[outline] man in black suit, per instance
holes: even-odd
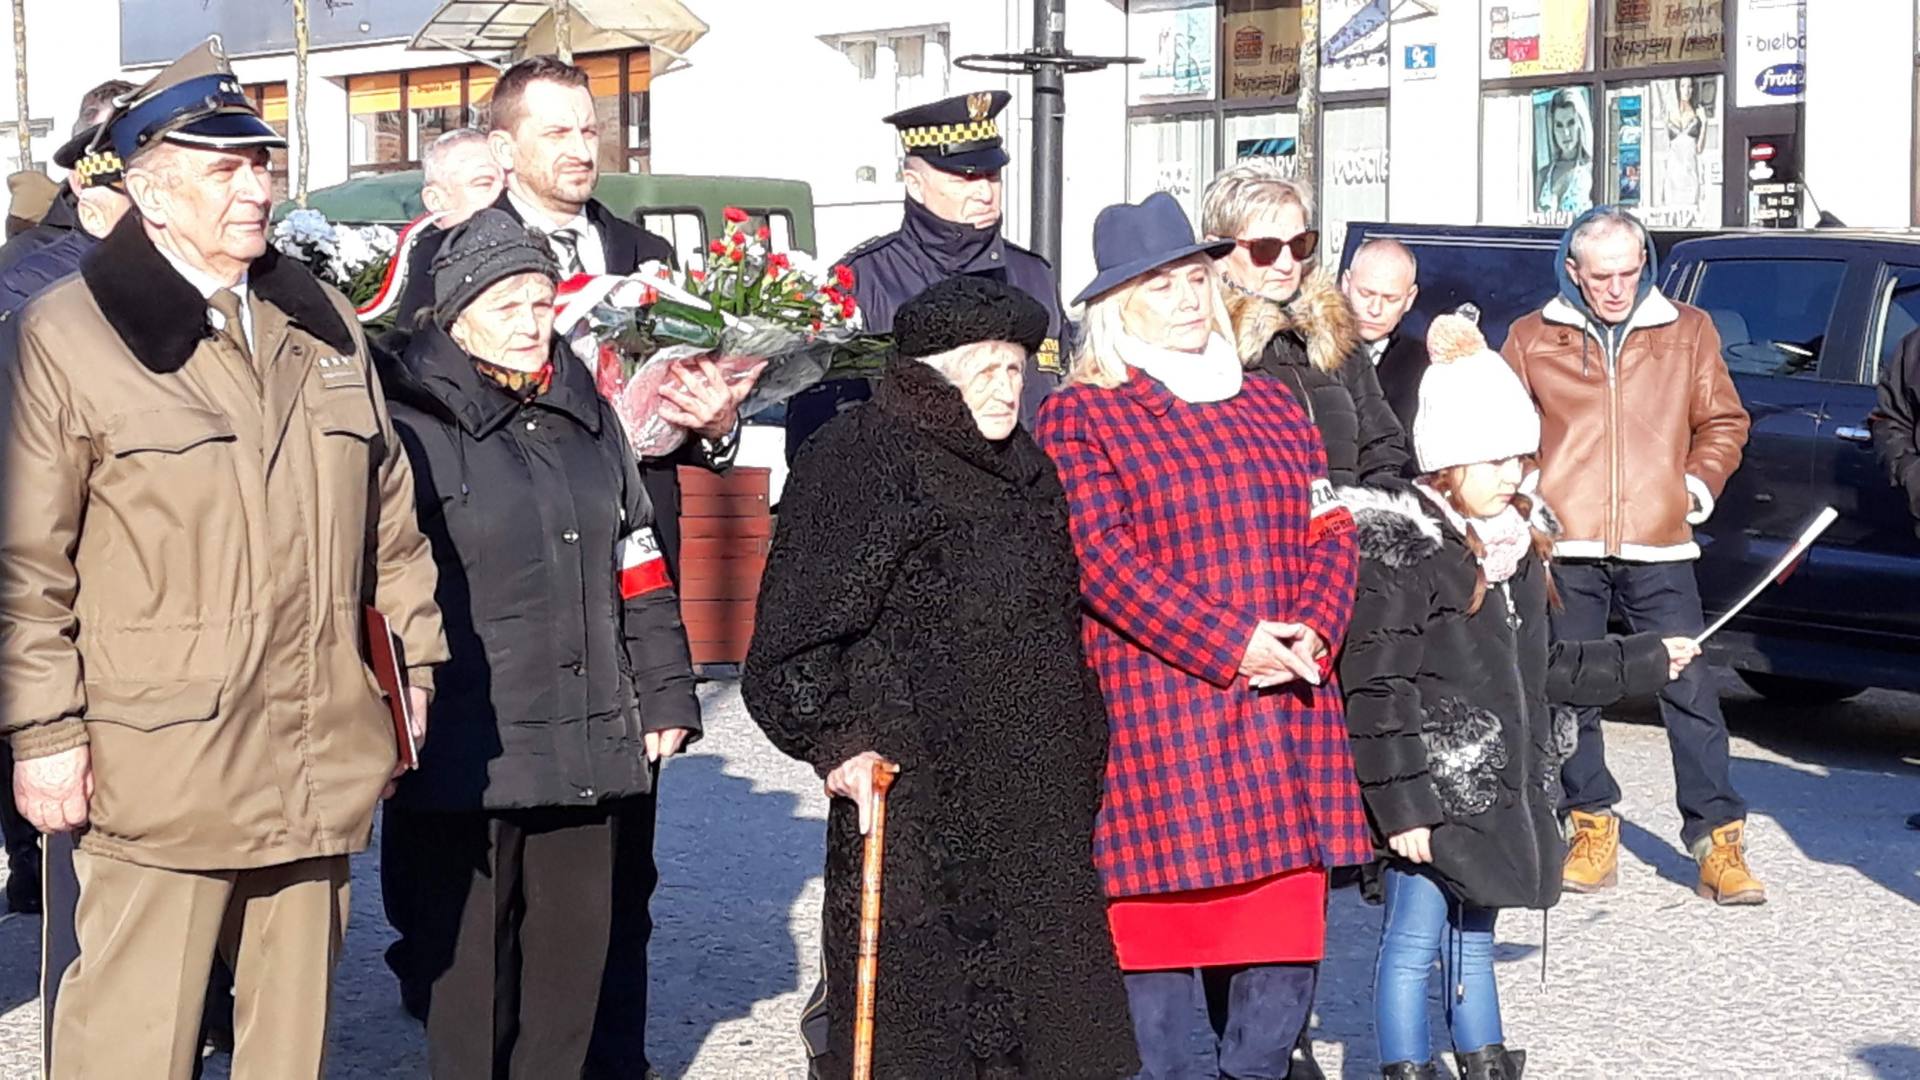
[[[1411,251],[1397,240],[1372,238],[1360,246],[1342,277],[1341,286],[1356,314],[1362,338],[1389,404],[1405,430],[1411,431],[1417,409],[1419,384],[1429,362],[1425,343],[1419,337],[1398,332],[1401,323],[1417,298],[1417,262]]]
[[[540,55],[519,62],[500,75],[489,104],[489,146],[506,175],[504,191],[494,205],[544,234],[565,274],[631,274],[649,261],[671,263],[675,254],[667,241],[616,215],[591,196],[598,178],[598,125],[588,76],[580,67]],[[655,795],[627,798],[616,812],[613,928],[585,1078],[642,1077],[649,1071],[644,1042],[647,1008],[647,947],[652,928],[648,905],[658,877],[653,858]],[[729,386],[712,363],[704,363],[661,391],[669,406],[662,416],[692,433],[682,449],[667,458],[642,462],[642,477],[655,511],[654,525],[674,581],[678,582],[680,547],[678,466],[686,463],[719,472],[732,464],[739,442],[738,407],[751,383]],[[405,943],[418,932],[429,936],[439,917],[412,905],[432,898],[420,895],[421,883],[407,883],[389,899],[389,916],[402,915],[402,944],[389,954],[406,996],[418,994],[416,980],[439,948],[429,939],[416,947]],[[398,311],[398,325],[404,332],[431,303],[431,263],[446,233],[425,234],[415,246]],[[395,863],[404,865],[406,845],[437,842],[421,822],[397,823],[390,813],[384,828],[399,833]],[[682,749],[684,731],[647,734],[649,759],[661,761]],[[383,863],[391,847],[383,841]]]

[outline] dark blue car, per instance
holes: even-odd
[[[1812,703],[1839,700],[1872,686],[1920,692],[1920,553],[1906,497],[1875,456],[1867,426],[1881,365],[1892,361],[1902,338],[1920,328],[1920,236],[1838,230],[1655,234],[1665,294],[1707,311],[1721,335],[1723,354],[1754,425],[1745,458],[1698,537],[1704,552],[1697,571],[1709,620],[1736,604],[1824,505],[1841,515],[1797,572],[1767,592],[1709,644],[1711,655],[1767,696]],[[1421,333],[1432,316],[1471,301],[1496,349],[1513,321],[1552,297],[1558,229],[1360,224],[1350,226],[1346,253],[1372,235],[1406,242],[1419,258],[1419,298],[1407,326]]]

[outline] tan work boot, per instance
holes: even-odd
[[[1695,856],[1701,867],[1700,881],[1696,888],[1697,894],[1721,905],[1755,905],[1767,902],[1765,888],[1750,872],[1745,862],[1743,844],[1744,821],[1735,821],[1714,830],[1709,837],[1695,844]]]
[[[1563,871],[1563,889],[1576,893],[1594,893],[1615,886],[1618,878],[1619,820],[1609,812],[1593,813],[1574,811],[1569,815],[1573,831]]]

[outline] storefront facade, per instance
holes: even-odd
[[[1809,6],[1808,0],[1320,0],[1321,150],[1317,180],[1323,228],[1332,242],[1351,220],[1381,219],[1559,226],[1601,201],[1629,207],[1652,226],[1693,229],[1784,223],[1806,196]],[[1258,154],[1291,160],[1298,129],[1300,28],[1298,0],[1129,0],[1127,50],[1143,60],[1128,77],[1128,198],[1169,190],[1196,212],[1207,177],[1232,161]],[[1849,43],[1878,31],[1866,8],[1903,9],[1905,51],[1913,52],[1913,5],[1905,0],[1861,0],[1844,15],[1832,3],[1812,23]],[[1884,73],[1901,79],[1901,144],[1912,147],[1913,56]],[[1908,225],[1915,219],[1904,214],[1876,225]]]

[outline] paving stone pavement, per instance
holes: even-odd
[[[1529,1080],[1750,1080],[1754,1078],[1920,1080],[1920,833],[1905,830],[1904,817],[1920,809],[1920,697],[1879,693],[1828,709],[1785,709],[1730,689],[1736,784],[1752,803],[1752,863],[1772,889],[1772,903],[1756,909],[1718,910],[1692,896],[1691,864],[1679,848],[1665,735],[1644,703],[1619,709],[1607,732],[1610,755],[1624,790],[1625,850],[1619,889],[1597,897],[1570,897],[1552,912],[1543,985],[1539,914],[1511,912],[1499,923],[1497,960],[1509,1041],[1530,1051]],[[753,727],[732,687],[704,688],[709,737],[664,775],[651,1044],[664,1075],[692,1080],[802,1080],[795,1022],[816,964],[823,797],[811,772],[779,756]],[[423,1077],[422,1035],[402,1014],[380,956],[389,936],[379,913],[375,859],[355,862],[355,916],[340,969],[330,1077]],[[1327,1075],[1350,1080],[1376,1075],[1370,1028],[1371,965],[1379,914],[1345,891],[1336,896],[1315,1034]],[[36,920],[0,920],[0,1078],[34,1076]],[[207,1076],[226,1077],[225,1059],[216,1059]]]

